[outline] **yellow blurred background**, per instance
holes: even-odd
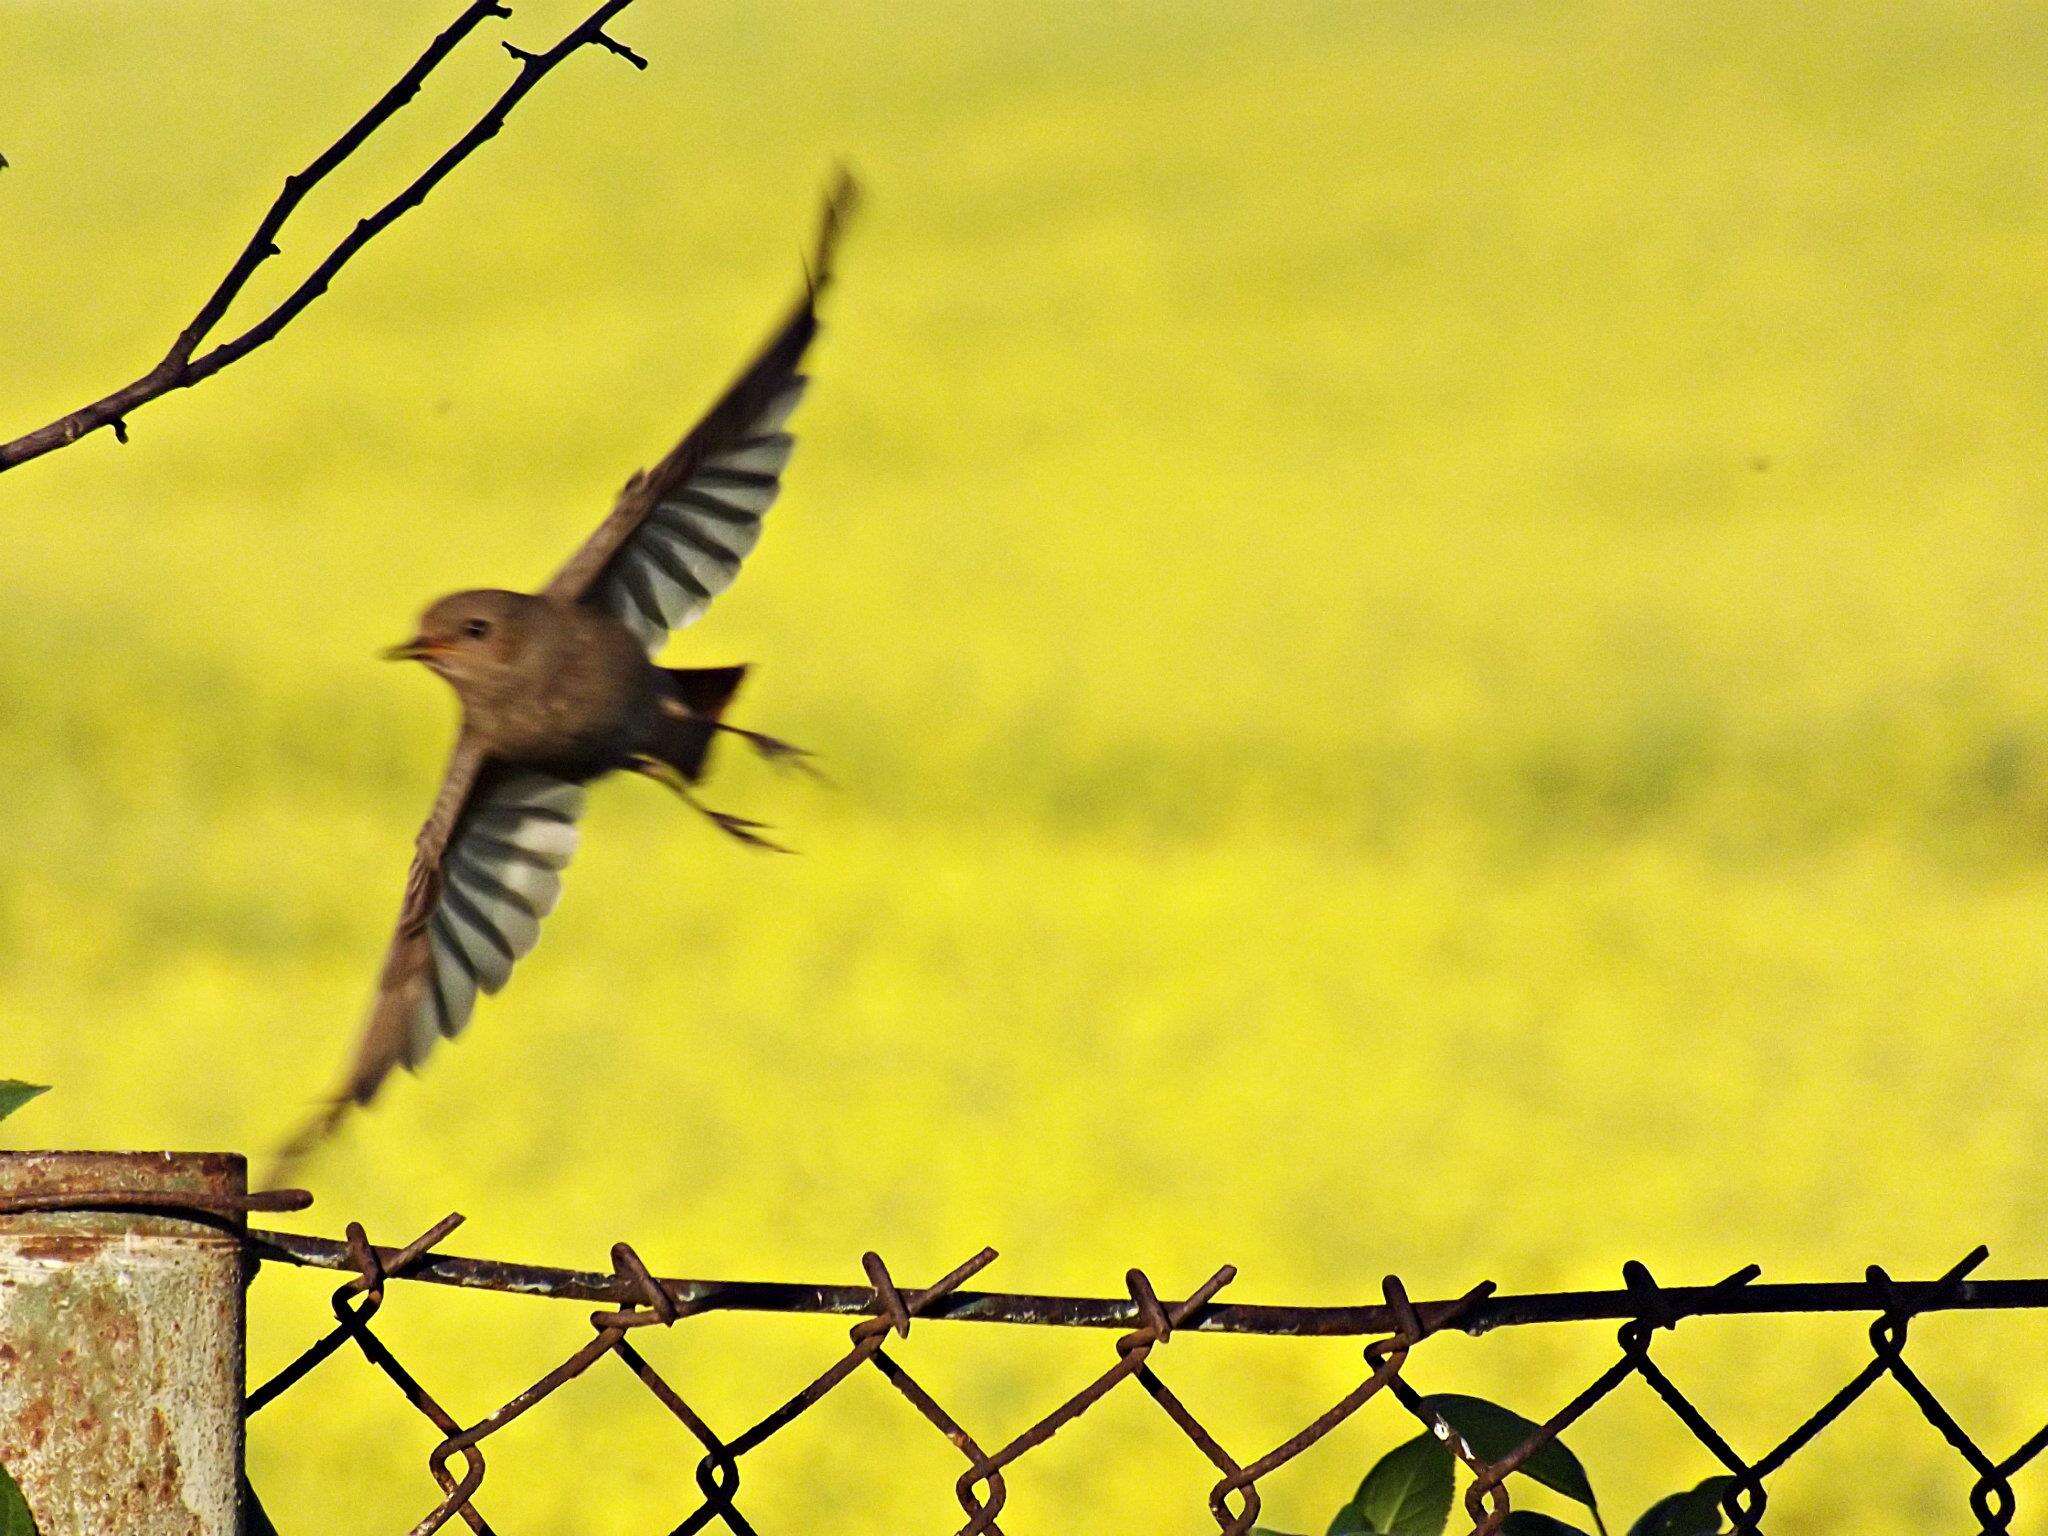
[[[1629,1256],[1680,1284],[1760,1261],[1771,1279],[1935,1273],[1981,1239],[1995,1275],[2043,1272],[2048,809],[2042,313],[2048,296],[2048,23],[2025,5],[641,3],[616,25],[654,67],[582,55],[269,349],[106,434],[0,478],[0,1071],[57,1085],[6,1129],[14,1144],[268,1149],[330,1082],[358,1022],[453,716],[439,683],[370,659],[445,588],[538,582],[727,378],[792,292],[818,189],[844,156],[872,193],[844,260],[786,494],[744,578],[672,656],[757,662],[744,718],[820,750],[836,791],[729,760],[713,802],[775,822],[802,858],[748,857],[644,782],[602,788],[561,910],[508,993],[311,1168],[310,1229],[402,1241],[453,1207],[471,1217],[451,1249],[600,1268],[621,1236],[664,1273],[853,1281],[869,1245],[913,1284],[994,1243],[994,1286],[1114,1293],[1132,1263],[1176,1295],[1230,1260],[1239,1300],[1359,1301],[1393,1269],[1419,1294],[1611,1284]],[[169,344],[278,188],[456,12],[454,2],[307,5],[0,3],[1,432],[22,431],[135,375]],[[693,1509],[692,1446],[621,1371],[606,1367],[496,1441],[482,1508],[507,1532],[642,1533]],[[741,1506],[763,1532],[951,1530],[957,1456],[876,1379],[856,1382],[747,1463]],[[426,1426],[346,1355],[254,1424],[251,1464],[281,1528],[401,1530],[433,1503]],[[1011,1533],[1205,1530],[1206,1464],[1129,1388],[1018,1469],[1003,1522]],[[1960,1529],[1964,1467],[1887,1384],[1772,1483],[1774,1532]],[[1659,1351],[1741,1449],[1757,1455],[1867,1359],[1861,1320],[1691,1323]],[[588,1336],[576,1307],[400,1290],[386,1336],[466,1423]],[[1008,1437],[1110,1361],[1109,1338],[939,1326],[900,1352],[985,1444]],[[1359,1378],[1357,1346],[1193,1339],[1157,1361],[1241,1457],[1276,1442]],[[252,315],[465,122],[510,68],[486,31],[377,145],[310,202],[238,315]],[[648,1345],[716,1427],[738,1429],[834,1356],[841,1324],[715,1317]],[[1968,1426],[2003,1448],[2048,1415],[2041,1326],[1943,1317],[1916,1329],[1916,1357]],[[1435,1342],[1413,1376],[1547,1414],[1614,1355],[1597,1325]],[[1636,1387],[1573,1431],[1614,1523],[1714,1467]],[[1318,1531],[1372,1455],[1413,1428],[1386,1402],[1267,1483],[1267,1524]],[[256,1370],[316,1332],[331,1278],[264,1272],[253,1296]],[[533,2],[501,34],[538,47],[578,13]]]

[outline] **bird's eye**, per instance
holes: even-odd
[[[491,625],[489,621],[479,618],[474,618],[465,622],[463,626],[463,633],[469,638],[479,640],[487,637],[491,629]]]

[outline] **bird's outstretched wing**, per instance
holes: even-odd
[[[493,762],[466,737],[451,756],[432,811],[419,833],[399,918],[356,1055],[338,1095],[283,1151],[288,1163],[326,1136],[350,1104],[368,1104],[396,1066],[417,1067],[439,1037],[456,1035],[468,1021],[478,992],[495,993],[538,939],[539,924],[560,895],[560,873],[574,851],[584,795],[578,784]],[[634,475],[605,521],[543,590],[549,595],[595,603],[620,618],[654,650],[730,583],[758,536],[759,518],[773,500],[793,441],[782,429],[805,384],[798,366],[817,329],[815,302],[829,280],[836,243],[856,197],[852,179],[842,175],[827,198],[803,296],[760,354],[676,448],[653,469]]]
[[[419,833],[398,920],[354,1059],[338,1094],[283,1148],[282,1165],[289,1165],[329,1133],[352,1104],[368,1104],[394,1067],[418,1068],[438,1038],[455,1036],[468,1023],[478,992],[495,993],[509,978],[513,964],[537,943],[540,923],[559,899],[561,873],[577,845],[583,787],[549,775],[493,762],[465,735],[456,745],[429,817]]]
[[[543,773],[494,763],[462,745],[455,755],[434,814],[421,831],[397,928],[380,976],[379,987],[345,1093],[354,1102],[367,1103],[393,1066],[419,1067],[437,1039],[459,1034],[471,1016],[478,992],[495,993],[508,981],[514,962],[534,948],[542,920],[559,900],[561,872],[576,848],[585,794],[581,786]],[[459,795],[451,825],[443,805]]]
[[[623,621],[653,651],[659,651],[671,632],[694,621],[731,582],[759,538],[761,518],[775,500],[794,440],[784,428],[808,381],[799,366],[818,328],[815,303],[830,281],[837,243],[858,197],[855,183],[843,172],[826,198],[805,291],[755,360],[670,453],[651,470],[638,472],[625,486],[609,516],[544,589],[547,595],[594,604]]]

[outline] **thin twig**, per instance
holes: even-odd
[[[582,47],[597,46],[645,69],[646,60],[607,33],[604,27],[633,0],[608,0],[549,49],[536,54],[506,45],[520,64],[514,79],[468,130],[399,193],[353,227],[306,277],[265,316],[232,338],[199,352],[257,269],[278,251],[277,234],[306,195],[346,160],[417,93],[430,73],[486,19],[512,14],[502,0],[473,0],[386,93],[302,171],[290,177],[227,273],[156,366],[123,388],[0,446],[0,472],[67,445],[96,430],[111,427],[119,441],[127,441],[126,417],[136,408],[170,392],[195,385],[273,339],[328,287],[340,269],[377,235],[425,198],[452,170],[500,130],[512,109],[558,64]]]

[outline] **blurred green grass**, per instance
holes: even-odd
[[[1775,1278],[1936,1271],[1981,1239],[2006,1274],[2041,1270],[2047,718],[2040,317],[2048,294],[2044,23],[2026,6],[1273,6],[637,6],[619,26],[655,68],[578,59],[273,347],[130,425],[0,479],[0,778],[0,1068],[61,1086],[7,1129],[53,1143],[268,1147],[329,1081],[357,1021],[451,718],[435,685],[369,661],[441,589],[539,580],[727,375],[785,299],[817,188],[842,154],[869,180],[785,499],[746,577],[677,654],[758,662],[749,718],[823,751],[837,793],[731,766],[721,800],[780,823],[804,858],[743,859],[642,784],[606,788],[547,942],[473,1030],[312,1170],[322,1231],[357,1216],[388,1240],[463,1208],[461,1248],[590,1265],[622,1234],[667,1272],[850,1278],[871,1244],[910,1282],[993,1241],[1008,1287],[1112,1289],[1134,1261],[1170,1290],[1235,1261],[1244,1298],[1354,1300],[1396,1268],[1416,1291],[1606,1283],[1631,1255],[1677,1282],[1761,1261]],[[25,428],[134,374],[159,353],[293,169],[443,22],[445,5],[92,8],[30,0],[0,26],[0,284],[11,320],[0,420]],[[686,1512],[676,1438],[619,1374],[516,1431],[486,1490],[502,1529],[626,1533]],[[745,1506],[763,1528],[947,1528],[953,1455],[883,1397],[853,1395],[749,1465]],[[404,1527],[434,1495],[390,1389],[342,1363],[256,1425],[255,1470],[280,1523]],[[1025,1464],[1006,1529],[1201,1529],[1204,1470],[1143,1405],[1112,1405]],[[1861,1410],[1774,1483],[1773,1529],[1907,1531],[1953,1515],[1967,1484],[1931,1432],[1890,1403]],[[1697,1323],[1669,1345],[1684,1377],[1759,1450],[1855,1368],[1856,1326]],[[391,1336],[460,1417],[474,1418],[576,1343],[581,1317],[510,1302],[400,1296]],[[1193,1342],[1163,1361],[1236,1450],[1279,1439],[1356,1379],[1350,1348]],[[1107,1359],[1104,1342],[936,1331],[908,1356],[984,1442],[1023,1425]],[[834,1351],[832,1325],[706,1318],[657,1345],[721,1428],[759,1413]],[[306,213],[258,301],[436,146],[505,70],[481,45]],[[1975,1318],[1922,1325],[1936,1383],[1990,1442],[2031,1430],[2037,1329]],[[1435,1345],[1427,1384],[1553,1407],[1611,1356],[1602,1330]],[[1575,1437],[1617,1511],[1709,1470],[1648,1404],[1617,1402]],[[1275,1523],[1306,1525],[1402,1427],[1374,1415],[1268,1488]],[[258,1366],[317,1326],[320,1281],[265,1275],[256,1312]],[[572,15],[537,3],[507,33],[531,46]]]

